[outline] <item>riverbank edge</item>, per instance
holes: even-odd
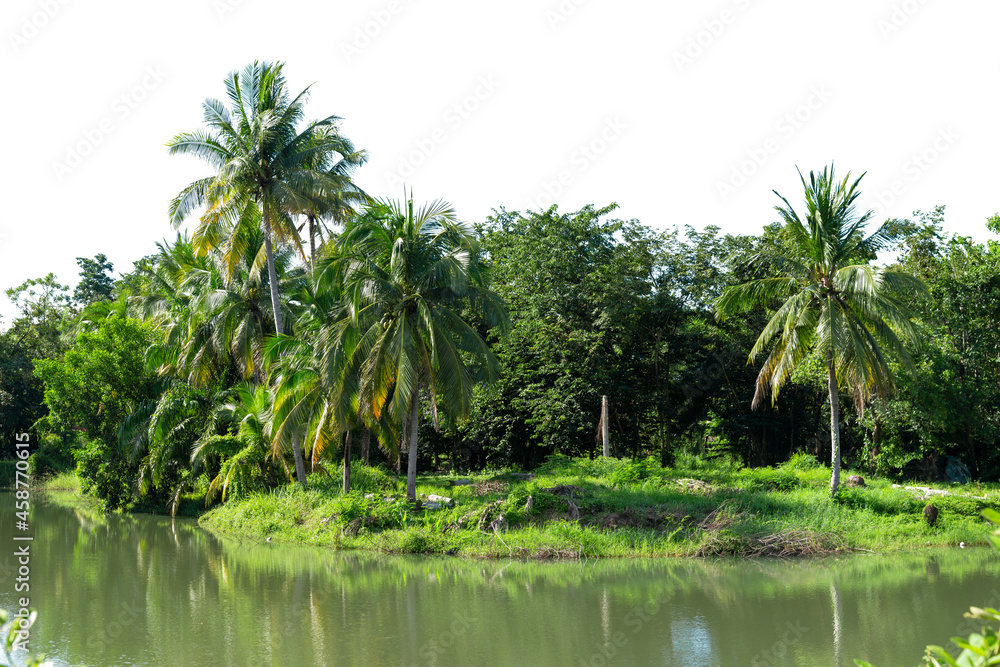
[[[515,472],[485,477],[458,488],[451,476],[421,478],[418,493],[435,504],[441,496],[451,496],[453,504],[431,509],[411,508],[399,525],[392,525],[393,495],[357,492],[345,497],[329,483],[304,491],[296,485],[227,503],[200,516],[199,524],[214,534],[230,538],[399,554],[416,553],[492,558],[554,559],[604,557],[787,557],[863,553],[891,553],[919,548],[987,545],[988,523],[980,516],[984,508],[1000,509],[1000,494],[993,484],[984,493],[983,487],[939,488],[930,501],[885,479],[871,478],[863,488],[842,488],[833,500],[829,494],[829,471],[820,467],[701,472],[701,479],[687,478],[691,471],[668,471],[623,483],[620,475],[592,474],[597,463],[566,461],[535,476]],[[933,527],[924,513],[930,503],[937,511]]]
[[[464,488],[454,486],[454,476],[422,476],[419,488],[426,501],[420,510],[407,505],[391,492],[342,494],[330,480],[312,481],[307,491],[294,484],[226,503],[207,510],[193,502],[185,514],[196,519],[202,528],[221,538],[395,554],[439,554],[477,558],[566,559],[620,557],[788,556],[793,557],[858,553],[885,554],[921,548],[987,545],[988,525],[979,517],[984,507],[1000,508],[996,489],[988,489],[986,498],[957,495],[933,498],[941,514],[935,526],[929,526],[922,513],[927,502],[885,480],[870,479],[867,488],[842,489],[836,500],[830,500],[823,469],[803,471],[745,470],[726,487],[693,479],[665,479],[615,485],[605,478],[580,475],[578,469],[537,477],[512,473],[479,478]],[[96,501],[80,493],[70,473],[36,487],[57,504],[100,511]],[[452,503],[431,510],[426,496],[450,489]],[[535,512],[514,509],[529,496],[537,503]],[[393,519],[387,513],[403,510],[404,516]],[[664,480],[678,485],[663,489]],[[385,525],[396,519],[400,526]]]

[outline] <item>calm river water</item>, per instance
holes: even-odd
[[[835,559],[783,561],[618,560],[550,563],[473,561],[450,558],[372,556],[274,544],[242,543],[217,539],[188,520],[149,516],[108,517],[46,505],[37,494],[33,499],[30,596],[41,617],[31,634],[31,649],[46,653],[59,665],[189,667],[222,665],[411,667],[486,666],[811,666],[850,665],[859,657],[883,667],[918,664],[926,643],[946,644],[956,633],[967,634],[971,627],[961,615],[971,606],[1000,606],[1000,556],[988,549],[939,550],[888,557],[862,555]],[[0,607],[15,607],[14,506],[11,494],[0,494]]]

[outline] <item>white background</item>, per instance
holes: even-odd
[[[806,172],[836,161],[839,173],[865,173],[863,203],[885,219],[946,204],[948,230],[986,239],[985,218],[1000,210],[996,189],[998,55],[995,45],[1000,6],[984,0],[840,0],[721,0],[716,2],[392,0],[345,2],[237,0],[114,1],[4,0],[0,21],[4,75],[0,290],[51,271],[71,286],[78,280],[75,258],[104,252],[120,271],[154,250],[153,242],[173,235],[166,216],[168,202],[184,185],[211,172],[195,158],[168,156],[164,145],[173,135],[201,127],[201,102],[207,97],[224,98],[223,77],[255,59],[284,61],[293,92],[313,84],[309,116],[341,115],[343,133],[371,154],[356,181],[373,196],[400,197],[403,179],[419,200],[448,199],[468,221],[480,221],[498,206],[524,211],[556,202],[562,210],[618,202],[618,215],[655,227],[717,225],[729,233],[756,233],[774,218],[775,188],[798,206],[801,191],[795,166]],[[1,297],[0,314],[8,325],[15,312]]]

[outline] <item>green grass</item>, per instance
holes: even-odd
[[[918,547],[986,544],[987,525],[979,515],[986,506],[1000,510],[997,485],[959,487],[923,484],[967,495],[987,495],[987,500],[953,496],[921,501],[911,492],[893,488],[890,480],[867,478],[867,488],[843,488],[832,501],[829,496],[829,471],[801,456],[778,468],[740,469],[721,463],[684,462],[676,469],[662,469],[654,460],[577,459],[555,456],[528,481],[507,473],[470,477],[477,485],[453,486],[454,476],[429,475],[418,477],[417,494],[448,496],[455,505],[433,510],[413,508],[404,501],[402,484],[379,471],[355,466],[356,489],[346,496],[339,492],[339,479],[312,477],[307,491],[294,484],[222,505],[202,516],[201,524],[213,532],[244,538],[396,553],[448,553],[480,557],[568,558],[621,556],[806,555],[860,551],[889,552]],[[572,514],[566,496],[545,490],[568,485],[580,488],[572,497],[579,516]],[[923,519],[923,509],[930,501],[941,511],[933,529]],[[506,522],[494,531],[487,526],[500,514]]]
[[[48,491],[55,491],[68,492],[80,494],[80,480],[75,471],[69,471],[56,474],[43,480],[38,488]]]

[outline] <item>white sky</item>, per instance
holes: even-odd
[[[949,230],[985,239],[985,218],[1000,209],[996,183],[998,54],[995,47],[1000,5],[984,0],[908,0],[641,2],[634,0],[510,0],[492,3],[452,0],[384,0],[344,1],[184,0],[153,2],[114,0],[5,0],[0,11],[0,59],[9,78],[4,99],[3,215],[0,219],[0,290],[51,271],[71,286],[78,280],[75,258],[104,252],[122,271],[172,233],[167,221],[167,203],[184,185],[211,172],[195,158],[168,156],[164,143],[175,134],[201,127],[201,102],[207,97],[224,98],[223,77],[255,59],[284,61],[293,92],[314,83],[308,116],[341,115],[343,133],[371,155],[355,180],[372,195],[400,197],[404,179],[419,201],[445,197],[469,221],[480,221],[495,207],[524,210],[556,202],[564,210],[617,201],[622,216],[656,227],[716,224],[729,233],[754,233],[773,220],[774,188],[798,206],[801,198],[795,167],[817,170],[835,159],[840,173],[866,171],[864,205],[877,208],[882,219],[947,204]],[[14,308],[0,296],[0,314],[9,325]]]

